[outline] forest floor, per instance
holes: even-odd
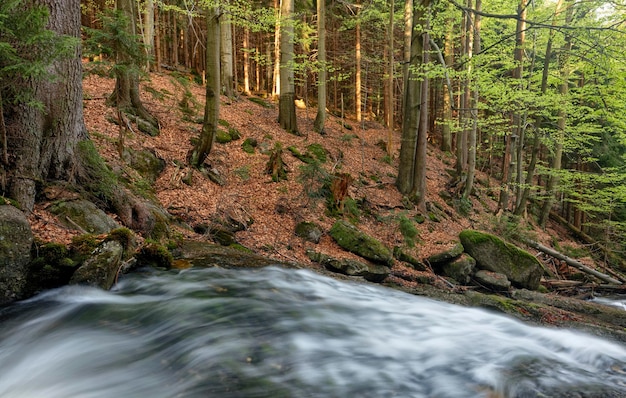
[[[184,166],[191,142],[200,133],[205,89],[184,75],[153,74],[142,85],[142,101],[160,121],[161,134],[154,138],[136,131],[125,134],[124,145],[134,149],[151,149],[166,162],[166,169],[152,186],[162,207],[190,226],[211,225],[217,217],[228,216],[243,221],[254,220],[248,228],[235,234],[237,241],[255,252],[282,262],[295,262],[319,269],[305,254],[307,247],[340,258],[355,258],[341,248],[325,233],[318,244],[309,243],[294,234],[296,223],[310,220],[328,231],[337,218],[328,214],[325,199],[312,197],[311,193],[320,187],[321,178],[303,173],[305,164],[286,149],[292,145],[304,154],[310,144],[319,144],[327,150],[328,160],[320,166],[328,175],[337,172],[350,174],[354,180],[348,189],[349,197],[359,203],[358,215],[354,215],[360,229],[391,247],[400,246],[407,252],[420,259],[453,246],[463,229],[472,228],[500,233],[497,218],[493,214],[497,206],[498,184],[482,171],[477,174],[476,195],[471,196],[471,208],[465,216],[445,202],[440,193],[455,189],[448,186],[455,159],[429,143],[427,169],[427,205],[436,216],[431,219],[427,213],[423,224],[413,223],[419,232],[413,245],[405,240],[400,229],[400,218],[415,220],[418,210],[408,205],[394,185],[397,173],[400,142],[399,130],[393,132],[391,158],[383,148],[389,131],[378,123],[368,120],[362,123],[346,119],[344,128],[340,118],[328,114],[325,136],[313,132],[314,107],[297,109],[299,136],[284,132],[277,122],[278,108],[268,100],[269,107],[262,106],[242,96],[235,100],[221,99],[220,118],[241,133],[241,139],[225,144],[216,143],[206,162],[223,177],[226,185],[220,186],[195,171],[191,186],[180,181],[187,171]],[[104,103],[114,87],[114,79],[88,74],[84,80],[84,109],[86,125],[91,138],[111,168],[115,170],[125,170],[117,146],[121,128],[107,119],[115,118],[115,111]],[[78,232],[61,227],[46,210],[48,203],[39,203],[31,219],[35,235],[44,241],[69,242]],[[548,246],[556,239],[562,247],[580,247],[557,225],[550,225],[544,231],[524,221],[525,234]],[[265,172],[268,153],[278,142],[284,147],[283,158],[288,172],[286,181],[274,182]],[[421,273],[398,264],[392,270],[391,281],[410,286],[420,275],[431,279],[435,285],[444,283],[429,272]],[[241,143],[247,138],[254,138],[259,142],[254,154],[243,152]],[[179,230],[185,238],[207,240],[211,238],[186,229]],[[180,105],[187,92],[187,114]],[[592,259],[582,260],[592,266]]]

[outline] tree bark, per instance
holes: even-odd
[[[249,55],[250,37],[250,31],[248,27],[244,27],[243,38],[243,46],[242,50],[243,54],[243,70],[244,92],[245,95],[251,95],[250,88],[250,59]]]
[[[149,72],[151,68],[151,63],[154,62],[154,55],[155,33],[155,9],[154,0],[146,0],[144,4],[143,29],[143,40],[145,48],[146,56],[146,68]]]
[[[327,82],[326,48],[326,28],[325,24],[326,14],[325,0],[317,0],[317,16],[318,38],[318,62],[319,66],[318,83],[318,107],[316,117],[314,123],[314,129],[317,133],[324,134],[324,128],[326,117]]]
[[[472,119],[472,126],[469,132],[468,153],[467,176],[463,198],[469,198],[473,187],[476,165],[477,143],[478,110],[479,98],[479,83],[476,76],[473,80],[474,87],[472,97],[470,103]],[[480,37],[481,21],[480,12],[482,7],[481,0],[475,0],[475,9],[479,12],[474,14],[474,18],[472,31],[473,33],[473,52],[479,54],[481,50],[481,41]],[[469,81],[472,81],[470,73]],[[476,71],[479,68],[475,67]]]
[[[388,77],[386,97],[387,99],[385,108],[386,110],[386,121],[388,130],[388,134],[386,146],[387,154],[391,157],[392,152],[394,121],[394,0],[390,0],[390,11],[388,33]]]
[[[151,135],[158,135],[159,131],[159,125],[158,121],[144,106],[140,98],[139,89],[139,67],[129,54],[120,53],[118,56],[117,62],[125,67],[120,68],[116,68],[116,84],[115,89],[109,98],[109,102],[124,112],[139,118],[138,125],[142,131]],[[116,0],[116,8],[124,13],[128,20],[127,33],[129,37],[136,37],[136,24],[134,4],[132,0]]]
[[[233,45],[232,41],[232,25],[230,17],[228,13],[224,13],[220,19],[221,26],[220,27],[220,45],[221,73],[221,84],[223,88],[223,94],[232,100],[234,97],[233,61],[233,54],[232,49]]]
[[[445,152],[450,152],[452,149],[452,136],[451,129],[453,121],[452,112],[452,99],[450,95],[452,88],[448,86],[449,79],[446,79],[444,84],[443,93],[443,118],[442,135],[441,150]],[[450,67],[452,65],[454,58],[454,44],[453,40],[454,28],[453,20],[450,16],[446,21],[445,45],[444,52],[444,59],[446,67]],[[448,12],[452,11],[452,5],[448,5]]]
[[[293,18],[294,8],[294,0],[282,0],[281,11],[282,19],[281,23],[280,44],[280,82],[279,113],[278,120],[281,127],[291,133],[298,134],[295,106],[295,91],[294,70],[293,66],[294,58],[294,22]]]
[[[207,37],[206,52],[206,99],[203,126],[199,139],[190,152],[188,156],[188,161],[191,166],[197,168],[201,168],[206,158],[212,150],[215,135],[218,127],[220,96],[220,90],[221,86],[220,81],[220,22],[217,7],[211,7],[206,10]]]
[[[355,113],[357,122],[361,122],[362,118],[362,84],[361,77],[362,79],[361,66],[361,34],[360,11],[360,7],[358,7],[357,10],[355,32]],[[361,0],[357,0],[357,6],[360,6],[360,1]]]

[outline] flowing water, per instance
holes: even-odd
[[[338,397],[626,397],[626,348],[622,345],[572,331],[533,327],[497,314],[447,304],[372,285],[338,281],[307,271],[270,267],[256,270],[196,269],[128,276],[111,292],[76,286],[50,291],[35,298],[3,309],[0,315],[0,397],[14,398],[195,397]]]

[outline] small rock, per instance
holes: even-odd
[[[477,286],[482,287],[498,292],[508,292],[511,285],[511,283],[504,274],[483,270],[479,270],[473,277],[474,281]]]

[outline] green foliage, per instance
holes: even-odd
[[[304,191],[309,198],[322,198],[331,196],[330,189],[330,182],[332,177],[330,175],[322,166],[321,162],[317,161],[313,161],[313,162],[300,166],[300,173],[296,180],[303,185]]]
[[[242,144],[241,146],[243,151],[249,154],[253,154],[258,144],[257,140],[253,138],[247,138]]]
[[[246,165],[234,170],[234,174],[238,176],[242,181],[245,181],[249,180],[250,176],[250,167],[249,165]]]
[[[80,141],[77,145],[77,153],[82,162],[82,166],[86,169],[86,175],[91,176],[90,180],[85,182],[82,187],[90,195],[103,201],[108,204],[112,199],[118,183],[117,177],[106,165],[104,161],[100,156],[96,148],[91,140]]]
[[[32,93],[26,90],[23,84],[17,84],[18,80],[53,78],[48,66],[55,61],[73,55],[78,42],[74,37],[59,35],[46,28],[49,14],[46,7],[31,4],[26,5],[21,0],[3,0],[0,4],[0,98],[3,102],[13,104],[21,102],[37,105],[32,99]]]
[[[414,223],[407,217],[404,215],[398,216],[399,229],[404,239],[405,244],[410,247],[414,247],[416,239],[419,235],[419,231],[416,227]]]

